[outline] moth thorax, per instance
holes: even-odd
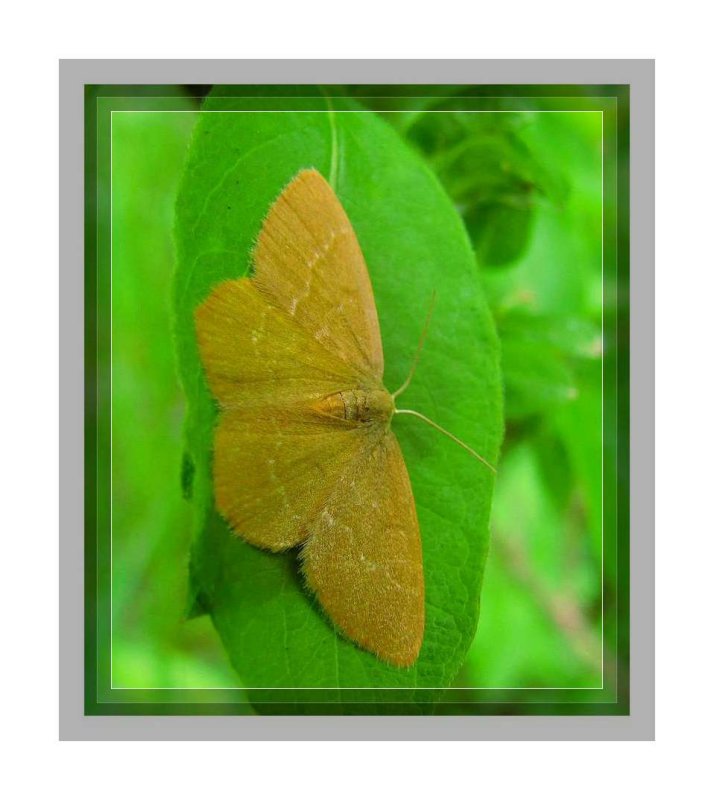
[[[358,388],[339,392],[322,398],[316,405],[318,411],[334,417],[351,421],[367,423],[379,421],[388,422],[394,411],[394,402],[392,397],[385,389],[362,389]]]

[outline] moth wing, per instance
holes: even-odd
[[[301,400],[307,402],[358,384],[359,377],[356,371],[333,355],[260,292],[249,278],[222,282],[195,311],[197,340],[202,363],[209,386],[222,409],[254,413],[254,409],[282,409],[294,406]]]
[[[400,666],[410,666],[416,659],[422,644],[424,628],[424,588],[421,544],[417,517],[409,477],[398,442],[392,432],[385,432],[340,479],[336,487],[309,528],[309,537],[302,550],[303,568],[307,582],[330,617],[349,638],[387,662]]]
[[[381,381],[384,367],[381,337],[371,282],[357,237],[339,200],[327,181],[315,170],[303,170],[289,183],[272,206],[260,232],[253,255],[255,268],[253,279],[257,286],[309,333],[344,362]]]
[[[309,534],[310,526],[320,511],[336,480],[363,447],[364,433],[354,423],[308,412],[297,413],[291,410],[273,416],[230,412],[222,414],[216,431],[213,470],[216,506],[235,532],[251,544],[274,551],[281,551],[303,542]]]
[[[307,524],[344,467],[364,445],[364,430],[355,423],[322,414],[310,407],[313,401],[357,383],[357,375],[260,293],[248,278],[221,283],[198,308],[195,315],[198,345],[208,384],[222,407],[214,439],[213,473],[216,507],[237,533],[254,545],[276,551],[296,545],[306,537]]]

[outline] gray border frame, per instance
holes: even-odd
[[[66,740],[651,740],[654,736],[654,60],[68,60],[59,61],[60,132],[60,450],[59,739]],[[177,84],[250,83],[307,84],[331,83],[430,84],[630,84],[630,99],[630,331],[630,570],[630,714],[626,716],[400,717],[84,716],[84,478],[84,84]]]

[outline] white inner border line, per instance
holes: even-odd
[[[601,307],[600,311],[602,352],[601,359],[601,529],[600,559],[601,573],[601,685],[597,687],[570,686],[566,687],[489,687],[467,686],[431,687],[253,687],[237,686],[215,687],[119,687],[113,685],[113,114],[194,114],[198,116],[209,113],[323,113],[327,114],[376,113],[368,110],[165,110],[110,110],[110,188],[109,193],[110,215],[110,370],[109,377],[110,399],[110,657],[110,690],[141,691],[340,691],[393,691],[398,690],[421,691],[437,690],[444,691],[604,691],[604,528],[605,522],[604,499],[604,372],[605,350],[604,321],[604,298],[605,290],[604,257],[605,242],[604,235],[604,109],[582,110],[553,109],[543,110],[521,109],[507,110],[473,109],[460,109],[458,113],[518,113],[601,114]],[[99,361],[100,349],[98,345],[97,350],[97,404],[99,400]],[[454,110],[438,110],[418,109],[419,113],[454,113]],[[401,110],[381,111],[378,113],[411,114],[416,110]],[[615,224],[617,224],[617,197],[615,191]],[[97,280],[97,308],[99,308],[99,280]],[[97,598],[99,594],[99,569],[97,569]],[[615,502],[615,520],[617,525],[618,506]],[[99,238],[99,213],[97,219],[97,241]],[[616,327],[614,352],[616,357],[617,331]],[[618,676],[616,670],[615,682],[616,693]],[[586,98],[554,98],[560,100]],[[522,99],[553,99],[530,97]],[[617,544],[614,551],[617,558]],[[619,599],[616,592],[616,605]]]

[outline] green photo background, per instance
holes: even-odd
[[[551,702],[584,697],[577,690],[604,687],[613,699],[621,644],[616,623],[618,583],[616,547],[603,547],[603,462],[615,459],[617,428],[603,420],[603,391],[615,382],[603,370],[603,356],[615,356],[616,339],[605,335],[618,316],[615,276],[604,273],[604,220],[615,213],[615,196],[603,192],[605,174],[603,114],[597,110],[551,110],[548,100],[523,99],[521,109],[467,114],[447,98],[432,98],[422,107],[386,95],[370,105],[388,121],[429,163],[461,214],[472,241],[482,281],[501,340],[505,398],[506,432],[492,508],[492,543],[484,580],[478,631],[449,699],[462,704],[489,699],[492,712],[513,711],[520,702],[539,702],[541,690],[558,689]],[[138,690],[237,687],[241,685],[207,616],[186,620],[188,558],[191,538],[191,512],[181,492],[183,396],[176,369],[172,332],[171,290],[175,261],[173,234],[175,197],[200,103],[191,90],[177,88],[170,91],[172,113],[136,110],[134,99],[112,98],[112,108],[135,111],[111,116],[111,174],[98,172],[98,193],[111,208],[111,347],[99,350],[99,373],[110,366],[111,452],[105,439],[99,446],[111,460],[112,542],[110,581],[102,581],[97,603],[111,606],[111,687]],[[427,115],[430,107],[451,113]]]

